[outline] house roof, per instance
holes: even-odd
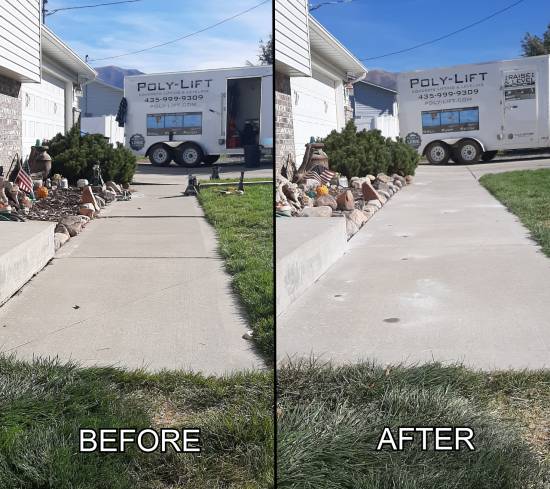
[[[95,78],[91,83],[96,83],[119,92],[122,93],[124,92],[124,89],[120,87],[110,84],[99,78]]]
[[[59,38],[48,28],[42,24],[41,33],[41,48],[42,52],[68,69],[77,74],[79,79],[86,80],[94,80],[98,73],[83,60],[66,44]]]
[[[388,91],[393,93],[395,94],[399,93],[396,90],[373,83],[369,81],[363,80],[360,81],[360,82],[373,87]]]
[[[323,26],[311,15],[309,17],[309,26],[310,44],[311,50],[325,59],[332,65],[337,67],[343,72],[347,73],[350,79],[355,79],[359,78],[367,73],[367,68],[346,48]]]

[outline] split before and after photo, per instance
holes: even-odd
[[[345,0],[310,2],[304,0],[168,1],[0,0],[0,488],[5,489],[436,489],[544,489],[550,485],[550,10],[543,0],[463,2],[465,16],[448,15],[440,2]]]

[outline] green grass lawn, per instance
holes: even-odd
[[[550,169],[541,169],[537,170],[516,171],[497,174],[488,174],[481,177],[479,181],[485,187],[514,214],[518,216],[521,221],[530,231],[533,239],[537,241],[546,255],[550,257]]]
[[[247,313],[250,326],[253,330],[255,343],[268,362],[272,361],[274,346],[274,312],[273,217],[273,184],[246,186],[244,195],[220,195],[220,188],[203,188],[199,196],[199,200],[209,221],[216,229],[219,239],[219,250],[226,262],[226,268],[233,277],[233,285]]]
[[[550,371],[479,373],[458,366],[446,367],[436,364],[414,367],[376,367],[369,363],[336,368],[312,362],[286,366],[278,374],[279,401],[278,412],[278,487],[289,489],[494,489],[547,488],[550,481]],[[468,426],[475,430],[475,451],[443,452],[421,451],[418,445],[412,444],[402,452],[376,451],[378,440],[385,426],[396,429],[401,426]]]
[[[8,357],[0,357],[0,488],[5,489],[224,489],[263,489],[273,487],[273,373],[262,372],[237,374],[223,378],[217,378],[179,372],[163,372],[156,374],[107,368],[83,368],[51,361],[20,362]],[[202,454],[151,453],[145,455],[134,448],[124,453],[78,453],[78,428],[118,428],[201,428]]]

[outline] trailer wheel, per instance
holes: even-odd
[[[428,145],[425,151],[426,157],[431,164],[447,164],[450,157],[451,152],[449,147],[446,143],[439,141],[435,141]]]
[[[150,161],[153,166],[157,166],[162,167],[169,165],[173,157],[172,152],[166,146],[161,144],[157,144],[152,147],[148,152]]]
[[[204,154],[201,148],[197,144],[191,143],[185,143],[176,150],[175,156],[175,160],[177,164],[181,166],[192,167],[199,166],[204,159]]]
[[[220,156],[221,155],[206,155],[203,160],[205,164],[210,165],[215,163],[219,160]]]
[[[487,162],[488,162],[495,158],[496,154],[497,156],[497,151],[485,151],[487,152],[483,152],[483,153],[481,156],[482,161]]]
[[[476,141],[469,139],[465,139],[458,142],[456,149],[456,155],[459,163],[464,164],[469,164],[478,162],[481,157],[482,151],[480,145]]]

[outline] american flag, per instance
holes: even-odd
[[[325,184],[329,183],[336,174],[337,173],[330,170],[327,168],[321,173],[320,177],[323,183]]]
[[[27,193],[32,193],[33,187],[33,183],[31,178],[21,167],[14,182],[19,186],[19,188],[23,191]]]
[[[313,170],[306,172],[305,177],[308,179],[312,179],[316,180],[320,184],[328,184],[337,173],[325,168],[320,174]]]

